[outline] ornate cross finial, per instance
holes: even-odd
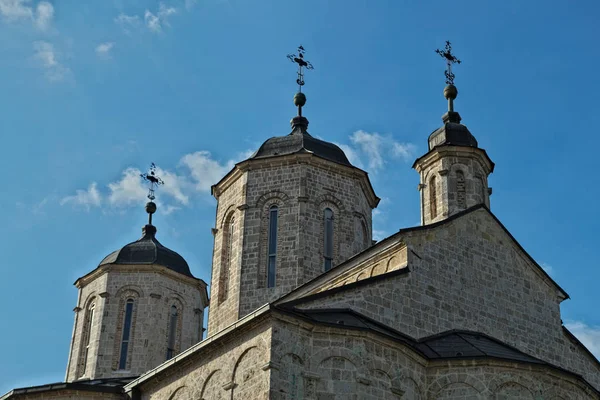
[[[445,72],[446,82],[447,85],[453,85],[455,76],[452,71],[452,64],[456,63],[459,64],[462,62],[452,54],[452,47],[450,41],[446,41],[445,48],[442,50],[438,49],[434,51],[446,60],[447,68]]]
[[[298,54],[288,54],[287,58],[293,62],[298,64],[297,81],[296,81],[299,86],[299,91],[300,93],[305,83],[304,80],[304,73],[303,68],[310,70],[314,69],[313,65],[308,61],[304,59],[305,50],[301,44],[297,50]]]
[[[152,202],[155,198],[154,191],[156,187],[164,184],[164,182],[161,178],[156,175],[156,165],[152,162],[150,168],[147,173],[139,175],[146,181],[149,182],[149,191],[147,196]]]

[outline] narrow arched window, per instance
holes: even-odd
[[[324,250],[323,254],[324,258],[324,270],[328,271],[332,268],[333,264],[333,222],[334,216],[333,211],[329,208],[324,209]]]
[[[278,214],[278,207],[274,204],[269,210],[268,244],[268,251],[267,278],[267,287],[275,287],[276,269],[277,238]]]
[[[429,198],[430,206],[430,219],[435,219],[437,216],[437,197],[436,182],[436,178],[437,177],[433,176],[430,181],[429,186],[429,190],[430,200]]]
[[[456,178],[457,200],[457,205],[459,209],[466,209],[466,194],[465,179],[463,171],[457,170],[456,173]]]
[[[226,300],[228,296],[230,270],[232,265],[233,253],[233,246],[235,222],[235,218],[231,217],[225,227],[224,232],[224,248],[222,257],[222,261],[220,273],[219,302]]]
[[[168,360],[172,358],[175,354],[176,340],[178,313],[177,307],[174,304],[171,308],[169,318],[168,337],[166,359]]]
[[[88,307],[86,313],[84,325],[83,335],[83,339],[82,344],[83,344],[81,360],[80,369],[80,377],[85,375],[90,345],[91,339],[92,328],[94,320],[95,302],[92,302]]]
[[[123,370],[127,369],[127,363],[129,348],[130,348],[133,317],[134,299],[128,299],[125,304],[123,324],[121,344],[120,349],[119,366],[119,370]]]

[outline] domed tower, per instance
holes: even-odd
[[[478,204],[484,204],[490,208],[489,197],[492,191],[488,184],[488,175],[494,171],[494,164],[484,150],[478,147],[478,142],[465,125],[461,124],[461,118],[458,112],[454,112],[454,101],[459,93],[453,83],[454,75],[451,70],[451,64],[460,62],[451,52],[451,47],[448,41],[445,50],[436,50],[447,60],[446,81],[447,85],[444,89],[444,96],[448,101],[448,111],[442,116],[443,126],[435,130],[428,138],[428,152],[414,162],[413,167],[420,175],[419,189],[421,198],[421,221],[422,225],[433,223],[447,218],[463,210]]]
[[[142,237],[105,257],[95,269],[77,280],[74,285],[79,289],[78,302],[75,308],[75,321],[66,376],[67,382],[83,379],[130,377],[138,376],[193,345],[202,339],[204,310],[208,303],[208,296],[205,282],[193,276],[186,261],[177,253],[162,245],[156,238],[157,229],[152,223],[152,215],[156,210],[156,204],[151,201],[145,206],[149,216],[149,223],[142,228]]]
[[[208,325],[208,336],[214,334],[268,302],[272,301],[341,263],[371,245],[372,234],[372,211],[380,201],[373,190],[367,173],[351,165],[344,153],[338,146],[313,137],[307,131],[308,121],[301,113],[306,101],[305,95],[299,91],[294,98],[294,103],[298,108],[298,115],[291,120],[291,131],[288,135],[270,138],[248,159],[239,163],[220,181],[212,187],[212,193],[217,200],[217,206],[211,288],[211,302]],[[301,71],[304,62],[302,49],[296,58],[300,69],[298,81],[303,83]]]

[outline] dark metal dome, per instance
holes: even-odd
[[[313,137],[307,132],[308,120],[303,117],[299,116],[293,118],[291,123],[293,129],[291,133],[285,136],[273,137],[265,141],[261,146],[249,159],[257,159],[278,156],[305,153],[310,153],[324,159],[344,165],[352,166],[342,149],[334,144]]]
[[[156,227],[152,225],[146,225],[142,230],[143,234],[142,238],[134,242],[128,244],[122,248],[113,252],[107,256],[100,262],[99,266],[110,264],[131,265],[144,265],[155,264],[163,266],[171,270],[193,278],[187,263],[182,256],[162,245],[155,237],[156,231]]]

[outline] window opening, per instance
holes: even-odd
[[[324,211],[324,270],[328,271],[332,268],[333,264],[333,212],[330,208],[326,208]]]
[[[267,287],[275,287],[276,269],[277,238],[278,212],[278,206],[272,206],[269,211],[269,218],[268,241],[268,255],[267,278]]]
[[[174,304],[171,308],[169,323],[169,328],[167,350],[166,359],[169,360],[175,355],[176,333],[177,328],[178,312],[177,308]]]
[[[123,327],[121,344],[119,364],[119,370],[125,370],[127,366],[127,362],[129,347],[131,340],[131,332],[134,301],[133,299],[128,299],[125,306],[125,311]]]

